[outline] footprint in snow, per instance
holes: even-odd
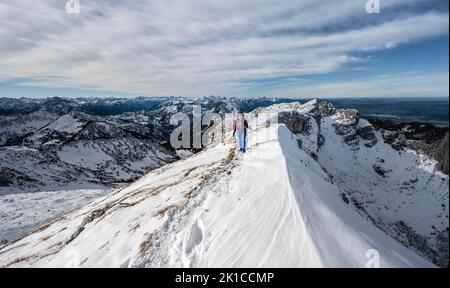
[[[109,245],[110,242],[108,241],[102,245],[98,250],[102,250],[104,248]]]
[[[89,258],[88,256],[87,258],[86,258],[78,264],[80,265],[78,266],[81,266],[87,262]]]
[[[203,232],[199,226],[198,223],[195,223],[192,227],[190,233],[189,239],[188,239],[185,250],[186,254],[190,254],[195,248],[196,247],[200,244],[203,239]]]

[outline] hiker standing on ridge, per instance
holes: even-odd
[[[246,120],[243,112],[238,112],[236,118],[233,123],[233,138],[234,136],[235,138],[236,132],[239,140],[240,151],[245,153],[246,151],[247,134],[247,130],[249,127],[247,120]]]

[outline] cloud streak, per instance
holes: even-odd
[[[412,97],[440,97],[449,95],[449,76],[448,72],[441,72],[425,75],[418,74],[415,72],[410,73],[406,73],[386,75],[379,77],[342,82],[333,82],[308,85],[303,85],[303,87],[277,87],[277,89],[263,92],[262,96],[276,95],[277,97],[290,98],[331,98],[372,97],[401,97],[405,96]]]
[[[58,88],[73,87],[149,95],[175,95],[194,96],[211,94],[238,95],[258,86],[258,82],[337,72],[364,66],[366,59],[361,54],[368,54],[438,35],[448,34],[448,12],[434,9],[413,9],[426,1],[383,0],[382,6],[386,14],[370,15],[364,11],[365,1],[325,1],[257,0],[202,1],[198,0],[182,1],[169,0],[165,1],[81,1],[81,14],[71,15],[64,13],[65,1],[57,0],[31,1],[0,1],[0,81],[21,80],[21,85]]]

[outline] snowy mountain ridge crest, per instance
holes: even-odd
[[[338,110],[327,102],[312,101],[307,103],[277,104],[250,112],[249,151],[245,154],[236,153],[236,144],[230,133],[230,121],[224,121],[226,133],[199,153],[155,169],[137,181],[53,222],[38,229],[27,236],[0,247],[0,267],[292,267],[425,267],[442,266],[448,258],[448,240],[445,236],[449,221],[442,216],[448,213],[448,207],[441,206],[448,198],[448,177],[435,169],[436,162],[410,150],[397,151],[384,141],[382,131],[376,131],[370,123],[360,118],[358,111],[350,109]],[[374,252],[378,253],[379,261],[372,263]],[[430,207],[424,215],[424,206]]]

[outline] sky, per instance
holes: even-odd
[[[180,96],[195,97],[211,95],[243,97],[325,98],[352,97],[449,97],[449,5],[447,0],[380,0],[380,13],[366,13],[366,0],[203,0],[152,0],[80,0],[80,13],[67,13],[65,0],[0,0],[0,97],[123,97],[146,96]]]

